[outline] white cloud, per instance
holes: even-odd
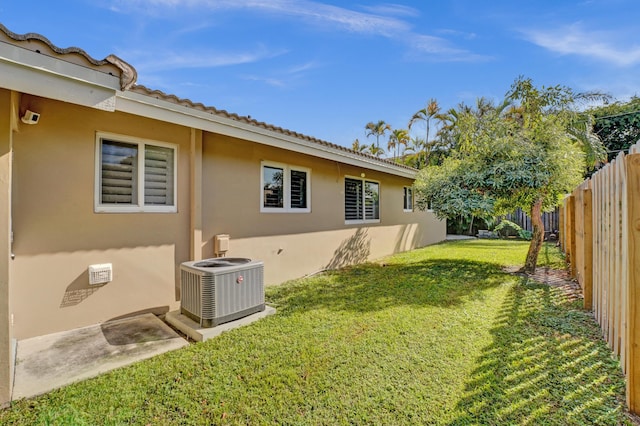
[[[414,58],[420,58],[424,59],[426,54],[426,58],[435,61],[462,62],[485,62],[493,59],[492,57],[473,53],[466,50],[457,48],[453,46],[446,40],[439,37],[430,36],[426,35],[412,34],[408,40],[411,50],[408,56]]]
[[[120,10],[134,9],[138,12],[156,16],[167,16],[169,8],[176,13],[196,10],[201,14],[206,10],[243,10],[263,14],[268,13],[280,16],[287,16],[307,21],[316,25],[353,33],[375,35],[399,41],[406,44],[412,49],[411,56],[415,56],[427,54],[426,59],[445,61],[468,61],[473,62],[490,59],[460,48],[450,47],[450,42],[444,38],[414,32],[410,23],[397,17],[413,17],[418,15],[418,10],[409,7],[393,4],[384,4],[372,7],[363,7],[364,12],[357,11],[314,1],[304,0],[120,0],[117,4]]]
[[[362,9],[374,14],[385,15],[405,16],[410,17],[416,17],[420,15],[420,12],[415,8],[403,5],[388,3],[390,4],[383,4],[371,6],[362,6]]]
[[[291,67],[288,71],[287,69],[287,74],[297,74],[313,69],[318,68],[318,64],[314,62],[308,62],[306,63]]]
[[[200,51],[195,52],[182,50],[178,52],[166,50],[161,52],[155,51],[152,53],[145,51],[131,51],[118,54],[128,58],[136,64],[136,69],[142,71],[196,68],[212,68],[251,63],[278,56],[286,53],[286,51],[270,51],[264,48],[259,48],[254,51],[238,52]]]
[[[262,82],[270,86],[278,87],[282,88],[288,86],[283,80],[271,77],[265,77],[254,75],[243,75],[242,77],[244,80]]]
[[[241,76],[244,80],[262,82],[268,85],[281,88],[294,86],[300,81],[306,71],[319,67],[318,64],[314,62],[308,62],[299,65],[295,65],[278,73],[278,77],[274,76],[262,76],[251,74]]]
[[[321,24],[335,25],[347,31],[387,35],[409,30],[408,24],[401,20],[379,14],[364,13],[313,1],[299,0],[120,0],[117,4],[120,11],[135,9],[136,11],[156,16],[166,16],[166,9],[170,8],[182,13],[187,9],[202,11],[207,10],[235,10],[242,9],[255,12],[270,13],[297,17]]]
[[[523,32],[527,40],[551,51],[565,55],[575,55],[604,61],[619,66],[628,66],[640,64],[640,48],[636,45],[630,45],[629,40],[636,40],[636,34],[632,32],[628,34],[617,34],[613,31],[598,31],[584,29],[582,24],[576,23],[571,25],[550,29],[527,30]]]

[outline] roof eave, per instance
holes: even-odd
[[[281,133],[220,115],[171,102],[151,96],[130,91],[118,91],[116,98],[116,110],[163,121],[246,140],[309,155],[412,179],[416,178],[417,170],[412,169],[360,155],[348,149],[341,149]]]
[[[55,58],[25,49],[21,49],[7,43],[0,42],[0,73],[3,77],[0,81],[0,87],[20,92],[78,104],[108,111],[115,111],[115,91],[120,86],[118,77],[102,73],[71,63],[60,61]]]

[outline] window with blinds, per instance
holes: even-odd
[[[171,211],[176,212],[175,192],[176,180],[176,148],[172,146],[158,145],[134,138],[129,138],[121,136],[99,134],[97,141],[97,156],[96,201],[95,210],[101,212]]]
[[[347,178],[345,178],[345,221],[362,220],[363,192],[362,188],[363,186],[363,181]]]
[[[307,209],[307,173],[303,171],[297,170],[290,170],[290,178],[291,184],[290,188],[291,200],[291,209]]]
[[[365,221],[377,222],[380,218],[380,190],[379,183],[361,179],[349,178],[345,178],[345,221],[349,222],[358,221]]]
[[[378,220],[380,216],[379,215],[379,183],[373,182],[365,181],[365,201],[364,205],[365,209],[365,213],[364,220]]]
[[[263,161],[261,164],[261,212],[269,213],[286,212],[292,212],[303,213],[310,212],[310,170],[305,168],[272,162]]]
[[[264,166],[263,169],[263,207],[268,208],[284,208],[284,169],[280,168]]]
[[[403,209],[408,212],[413,211],[414,207],[413,195],[413,191],[411,187],[404,187],[404,198]]]

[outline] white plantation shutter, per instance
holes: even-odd
[[[358,220],[362,219],[362,181],[360,180],[345,178],[345,220]]]
[[[137,204],[138,200],[137,187],[138,149],[137,145],[125,143],[103,140],[101,152],[101,203],[106,204]]]
[[[145,205],[174,205],[174,149],[149,145],[145,145],[145,162],[144,199]]]
[[[291,175],[290,182],[290,200],[291,208],[301,209],[305,209],[308,207],[307,200],[307,173],[303,171],[295,170],[291,170],[290,177]]]

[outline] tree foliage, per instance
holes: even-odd
[[[626,150],[632,145],[640,140],[640,98],[634,96],[628,102],[618,102],[590,109],[588,112],[593,116],[594,120],[593,128],[595,132],[601,140],[608,152],[608,159],[611,160],[622,150]]]
[[[571,108],[575,96],[569,88],[558,86],[536,88],[530,79],[520,78],[514,82],[503,103],[497,106],[483,100],[481,108],[457,111],[456,124],[457,146],[440,166],[428,167],[420,171],[416,184],[419,207],[425,208],[428,201],[439,218],[450,218],[467,215],[489,217],[512,211],[519,207],[528,212],[533,219],[534,233],[524,269],[531,273],[535,265],[545,230],[541,226],[540,212],[555,207],[563,196],[583,180],[586,163],[582,142],[569,133],[577,115]]]

